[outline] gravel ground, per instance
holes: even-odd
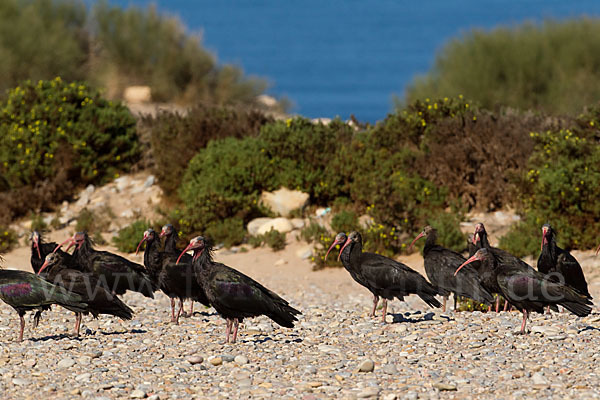
[[[225,344],[225,323],[213,310],[197,305],[193,318],[182,318],[179,327],[169,323],[169,300],[158,292],[155,301],[134,293],[125,294],[124,299],[136,312],[133,321],[124,322],[104,315],[97,320],[85,317],[81,338],[73,338],[74,314],[57,307],[46,313],[39,327],[33,332],[28,316],[24,343],[17,343],[18,317],[11,308],[0,302],[0,391],[3,399],[31,398],[92,399],[153,398],[270,398],[311,399],[332,398],[431,399],[540,398],[600,398],[600,315],[597,311],[584,319],[565,313],[533,316],[528,325],[532,333],[524,336],[514,334],[520,329],[521,313],[445,313],[430,309],[418,298],[412,295],[407,302],[391,301],[388,325],[368,316],[372,297],[342,270],[311,271],[306,263],[295,258],[292,250],[280,254],[261,249],[242,254],[217,253],[216,259],[246,272],[280,294],[303,313],[295,329],[280,328],[264,317],[246,321],[235,344]],[[598,299],[598,284],[592,284],[592,293]],[[274,260],[284,260],[275,267]]]

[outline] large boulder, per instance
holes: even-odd
[[[303,207],[307,202],[309,198],[309,195],[300,191],[290,190],[283,187],[273,192],[263,192],[261,195],[261,203],[275,213],[283,217],[289,216],[290,212],[296,209]]]
[[[251,236],[254,236],[258,235],[258,229],[263,225],[272,220],[272,218],[262,217],[264,218],[257,218],[252,220],[247,224],[247,228],[248,232]]]
[[[268,221],[260,226],[257,231],[258,236],[266,233],[273,229],[281,233],[286,233],[292,231],[294,228],[290,221],[288,219],[280,217],[281,218],[275,218]]]

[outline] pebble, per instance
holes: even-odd
[[[142,399],[146,397],[146,393],[142,390],[137,389],[133,391],[132,391],[130,395],[130,398],[135,399]]]
[[[75,366],[75,362],[73,359],[69,358],[67,358],[60,360],[57,364],[57,368],[62,369],[64,369],[72,367],[74,364]]]
[[[234,361],[236,364],[241,365],[248,364],[249,361],[247,357],[243,355],[237,355],[236,357],[235,355]]]
[[[15,378],[11,380],[14,385],[24,386],[29,384],[29,382],[27,379]]]
[[[372,360],[368,359],[364,360],[359,364],[358,369],[359,372],[372,372],[374,369],[374,363]]]
[[[84,373],[75,377],[75,380],[79,382],[87,382],[91,376],[91,373]]]
[[[433,387],[441,391],[455,391],[458,389],[457,388],[456,384],[450,383],[437,382],[433,384]]]
[[[195,356],[191,356],[187,358],[187,361],[191,364],[193,365],[200,364],[204,361],[204,358],[201,356],[197,356],[197,355]]]
[[[209,359],[210,364],[212,364],[214,366],[218,366],[222,364],[223,363],[223,359],[222,358],[217,356],[218,357],[216,357]]]

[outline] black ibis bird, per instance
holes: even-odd
[[[541,253],[537,262],[537,267],[538,271],[546,275],[551,279],[561,282],[583,294],[591,299],[586,280],[581,267],[577,260],[567,251],[559,247],[556,242],[556,233],[549,223],[542,226],[542,234]]]
[[[344,267],[350,274],[351,276],[357,283],[366,288],[369,288],[368,283],[363,276],[359,274],[359,271],[354,270],[355,265],[350,262],[350,248],[342,253],[341,248],[347,241],[347,235],[343,232],[339,232],[336,236],[332,244],[328,250],[325,256],[325,261],[328,255],[335,246],[340,246],[340,250],[338,256],[338,260],[341,260]],[[374,317],[377,306],[379,302],[379,296],[374,294],[373,304],[373,308],[370,316]]]
[[[128,260],[118,255],[105,251],[98,251],[93,248],[93,244],[87,233],[83,232],[78,232],[59,245],[59,247],[69,242],[68,250],[71,246],[76,246],[72,256],[74,262],[81,266],[83,271],[91,272],[97,275],[113,293],[120,295],[129,290],[138,292],[149,298],[154,298],[155,287],[149,275],[143,266]]]
[[[57,243],[53,242],[44,242],[43,238],[40,232],[36,231],[33,231],[30,236],[31,246],[31,256],[30,260],[33,271],[37,274],[44,263],[46,256],[54,251],[57,247]],[[61,250],[58,250],[67,264],[71,264],[71,255]]]
[[[491,304],[494,300],[493,295],[488,292],[482,285],[476,270],[469,266],[467,268],[462,275],[458,277],[453,274],[459,266],[467,260],[462,255],[449,249],[437,244],[437,230],[430,226],[426,226],[416,237],[410,245],[411,248],[417,240],[423,237],[427,237],[423,251],[424,265],[427,276],[432,285],[436,286],[438,290],[443,296],[443,303],[442,308],[445,312],[447,299],[451,293],[454,295],[455,310],[457,296],[461,296],[469,298],[481,303]]]
[[[487,232],[482,222],[475,225],[475,231],[473,237],[473,242],[477,249],[486,248],[492,252],[500,264],[508,263],[509,264],[517,264],[521,266],[521,268],[534,270],[533,268],[519,258],[502,249],[491,246],[488,239]],[[496,312],[499,312],[500,297],[497,297],[496,304]],[[507,311],[509,302],[505,298],[504,311]]]
[[[45,261],[38,273],[48,281],[54,284],[61,286],[70,292],[78,294],[88,306],[84,312],[77,312],[76,317],[75,334],[79,337],[82,314],[88,315],[90,312],[95,319],[101,314],[116,316],[124,320],[132,320],[133,311],[115,295],[110,292],[99,279],[97,276],[91,273],[86,273],[69,268],[61,254],[57,253],[51,253],[46,256]]]
[[[144,242],[147,244],[144,252],[144,263],[156,285],[171,299],[171,322],[178,324],[179,318],[183,310],[183,303],[184,299],[190,299],[199,301],[208,307],[209,303],[203,289],[198,283],[191,263],[176,265],[177,258],[160,251],[160,241],[155,231],[150,228],[144,232],[144,236],[138,245],[136,253]],[[175,315],[175,299],[179,299],[180,303],[179,311]]]
[[[180,271],[182,276],[185,277],[186,285],[190,284],[191,296],[188,297],[191,301],[189,314],[184,312],[181,316],[188,317],[193,317],[194,301],[197,301],[208,307],[209,302],[203,289],[198,283],[194,273],[194,268],[192,262],[192,256],[183,252],[177,248],[177,242],[179,238],[178,232],[172,224],[165,224],[161,230],[160,237],[165,238],[164,245],[164,261],[171,269],[167,270],[167,274],[171,274]],[[176,267],[177,259],[181,256],[179,264],[184,264],[180,267]]]
[[[348,269],[355,272],[363,284],[374,296],[374,306],[378,302],[379,297],[383,297],[383,313],[382,317],[384,324],[387,311],[387,301],[396,298],[402,301],[406,295],[416,294],[431,307],[440,307],[441,305],[435,296],[441,293],[421,275],[404,264],[397,261],[375,253],[363,252],[362,247],[362,237],[359,232],[354,231],[349,234],[345,243],[340,250],[340,258],[344,264],[348,263]]]
[[[214,261],[212,244],[201,235],[192,239],[185,249],[184,253],[190,250],[194,251],[193,261],[197,279],[204,290],[212,306],[227,321],[226,340],[228,344],[232,326],[234,330],[232,344],[236,341],[239,324],[245,318],[265,315],[281,326],[290,328],[294,327],[294,323],[301,312],[290,306],[288,302],[250,277],[228,266]]]
[[[591,311],[592,303],[590,299],[564,284],[550,280],[546,276],[530,267],[526,268],[515,260],[500,262],[493,252],[486,248],[481,248],[455,271],[457,274],[463,267],[475,261],[480,261],[479,268],[480,274],[494,278],[501,290],[502,295],[513,306],[523,313],[523,319],[520,333],[524,334],[528,315],[533,311],[543,314],[545,306],[560,305],[580,317],[587,316]]]
[[[56,304],[66,308],[74,312],[85,312],[88,306],[78,294],[70,292],[63,288],[53,284],[32,273],[18,270],[8,270],[0,268],[0,299],[10,306],[13,307],[18,314],[20,319],[20,328],[18,340],[22,342],[25,323],[24,316],[27,311],[37,310],[36,319],[36,324],[39,319],[39,313],[44,309],[48,309],[50,305]]]

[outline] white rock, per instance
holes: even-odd
[[[281,216],[286,217],[290,214],[291,211],[302,207],[306,204],[309,198],[309,194],[298,191],[293,191],[283,187],[278,190],[273,192],[263,192],[261,195],[261,203],[276,213]]]
[[[121,217],[126,218],[133,218],[134,216],[134,214],[133,210],[129,209],[125,210],[120,214]]]
[[[359,221],[359,225],[363,228],[367,228],[374,224],[374,219],[369,215],[365,215],[367,214],[360,216],[358,220]]]
[[[85,191],[81,192],[81,193],[79,198],[75,204],[76,207],[81,208],[85,207],[89,202],[90,200],[90,196],[88,192]]]
[[[116,185],[118,191],[121,192],[131,185],[131,183],[129,177],[125,176],[117,178],[115,181],[114,181]]]
[[[144,188],[148,188],[154,185],[156,180],[155,176],[153,175],[149,175],[144,182],[143,186]]]
[[[146,397],[146,393],[144,391],[137,389],[131,393],[130,398],[135,399],[142,399]]]
[[[72,367],[75,363],[76,362],[72,359],[70,358],[67,358],[63,359],[57,363],[57,368],[63,369]]]
[[[237,355],[236,357],[235,355],[234,361],[236,364],[241,365],[247,364],[249,361],[247,357],[242,355]]]
[[[258,235],[264,234],[268,232],[273,229],[281,233],[286,233],[292,231],[293,227],[291,223],[288,219],[284,218],[274,218],[260,226],[257,231]]]
[[[548,381],[541,373],[537,372],[532,375],[532,380],[534,385],[546,385],[549,383]]]
[[[126,102],[137,104],[142,103],[147,103],[152,100],[151,91],[151,86],[145,86],[139,85],[137,86],[130,86],[126,87],[123,93],[123,97]]]
[[[287,264],[287,261],[283,259],[281,259],[277,260],[274,264],[276,266],[281,266]]]
[[[294,228],[295,229],[300,229],[304,228],[305,224],[305,222],[303,219],[299,218],[292,218],[290,221]]]
[[[14,385],[24,386],[29,384],[29,381],[25,379],[17,378],[12,379],[12,381]]]
[[[358,367],[358,371],[361,372],[372,372],[374,369],[374,363],[373,361],[369,359],[366,359],[360,363]]]
[[[91,373],[84,373],[77,376],[76,376],[75,380],[79,382],[85,382],[89,381],[90,377],[91,377]]]
[[[310,258],[313,254],[313,248],[310,246],[304,246],[296,251],[296,256],[302,259],[306,259]]]
[[[95,186],[91,184],[90,184],[86,187],[85,191],[89,194],[93,194],[95,190]]]
[[[257,218],[250,221],[247,226],[248,233],[253,236],[256,236],[259,228],[266,223],[272,220],[272,218],[268,218],[265,217],[261,218]]]

